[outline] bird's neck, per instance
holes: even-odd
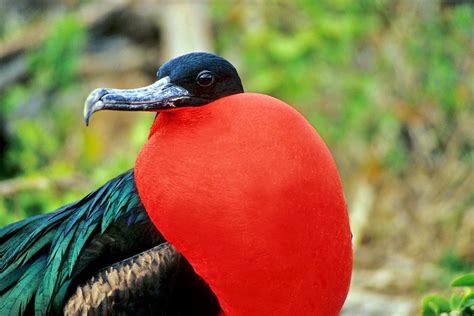
[[[338,173],[329,151],[314,130],[297,112],[281,102],[269,97],[252,94],[242,94],[219,100],[210,105],[195,109],[193,119],[188,120],[190,112],[161,113],[155,121],[152,134],[137,159],[135,176],[140,197],[153,222],[169,242],[186,257],[196,272],[210,285],[226,315],[334,315],[339,312],[348,290],[352,264],[351,239],[344,199]]]

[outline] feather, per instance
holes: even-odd
[[[84,284],[77,288],[75,293],[68,300],[64,308],[65,315],[102,314],[112,315],[116,313],[132,312],[136,313],[151,312],[156,312],[166,306],[170,292],[167,282],[169,278],[176,274],[179,264],[180,256],[169,243],[164,243],[153,248],[101,270]],[[137,304],[145,297],[154,297],[152,308],[146,304]]]
[[[81,274],[91,266],[100,268],[110,264],[110,260],[120,260],[158,244],[162,239],[151,223],[139,199],[134,181],[133,169],[106,183],[100,188],[74,203],[65,206],[52,213],[39,215],[10,225],[0,229],[0,315],[9,314],[21,315],[34,300],[34,309],[37,314],[62,313],[62,307],[72,285],[77,285],[81,280]],[[109,257],[113,247],[121,248]],[[127,232],[136,240],[128,240]],[[118,253],[124,250],[123,254]]]
[[[22,315],[31,298],[34,294],[36,288],[41,279],[37,277],[46,264],[46,256],[41,256],[31,264],[26,272],[21,276],[14,288],[6,293],[7,294],[1,296],[0,303],[0,315]]]

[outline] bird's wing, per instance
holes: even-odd
[[[77,287],[75,291],[64,304],[64,315],[151,315],[155,316],[178,315],[204,315],[208,316],[219,315],[221,310],[218,300],[205,281],[195,273],[188,261],[167,241],[155,247],[107,267],[93,274],[88,280]]]
[[[10,225],[0,229],[0,315],[20,315],[27,311],[34,310],[36,314],[61,313],[65,298],[74,290],[77,285],[102,268],[151,248],[164,241],[149,219],[139,199],[134,181],[133,169],[107,182],[102,187],[76,202],[65,206],[52,213],[39,215]]]
[[[141,315],[146,314],[157,315],[157,311],[163,310],[163,306],[168,306],[170,279],[178,273],[179,261],[183,259],[173,246],[166,242],[155,247],[106,268],[100,271],[85,283],[77,287],[76,291],[67,301],[64,308],[64,315],[95,315],[136,314]],[[153,298],[153,304],[143,302],[149,298]]]

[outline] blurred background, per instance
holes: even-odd
[[[43,212],[49,212],[84,195],[132,166],[154,117],[151,113],[99,112],[92,120],[90,128],[85,127],[82,116],[83,103],[89,92],[98,87],[131,88],[153,83],[158,66],[170,58],[191,51],[211,51],[226,57],[239,69],[246,90],[273,95],[298,108],[322,135],[335,157],[342,177],[354,235],[355,267],[350,295],[343,311],[343,315],[412,315],[418,313],[421,297],[434,291],[444,293],[453,277],[474,270],[474,2],[467,0],[373,0],[183,1],[1,0],[0,5],[0,226]]]

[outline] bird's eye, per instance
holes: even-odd
[[[207,70],[203,70],[198,74],[196,79],[198,84],[203,87],[207,87],[213,84],[215,80],[212,72]]]

